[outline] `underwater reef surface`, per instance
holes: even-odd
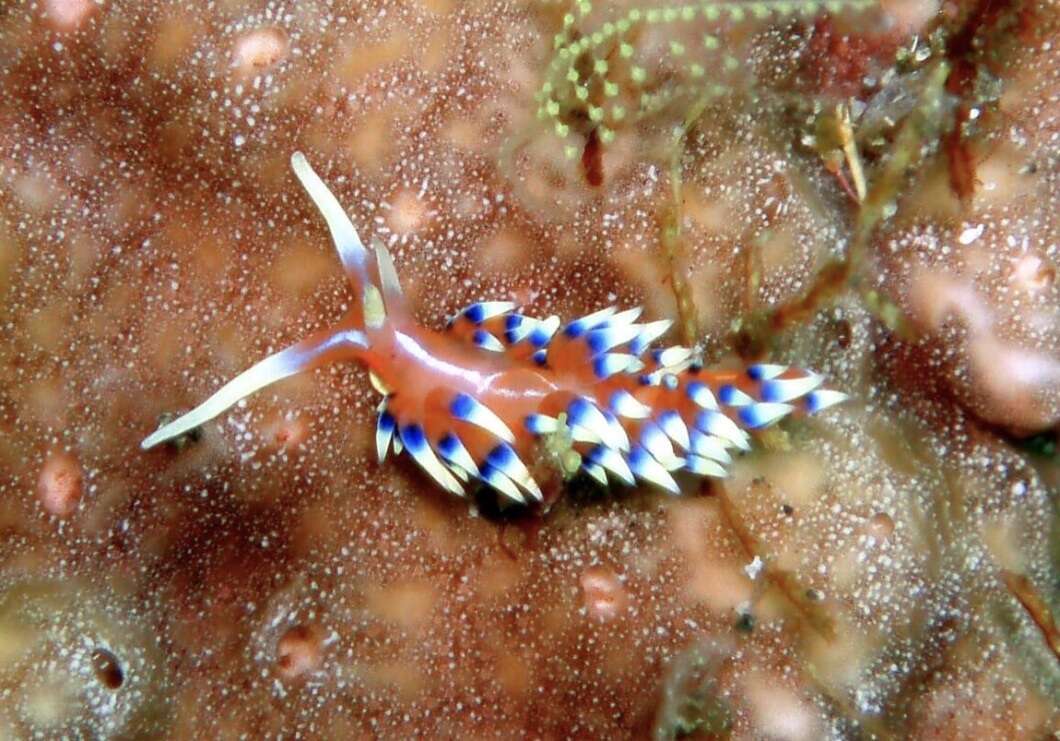
[[[1060,421],[1060,6],[1050,0],[885,0],[878,7],[802,0],[662,6],[579,2],[162,2],[42,0],[0,7],[0,737],[362,737],[1045,738],[1060,724],[1060,674],[1057,426]],[[824,415],[767,430],[729,478],[676,496],[572,481],[549,511],[524,516],[444,495],[406,459],[374,460],[375,394],[362,369],[341,365],[283,381],[173,445],[143,453],[138,444],[163,418],[191,408],[255,360],[339,318],[352,299],[325,228],[287,166],[292,151],[303,150],[363,232],[388,244],[417,317],[435,326],[473,299],[515,300],[530,314],[572,317],[614,303],[678,322],[670,340],[694,345],[710,364],[769,360],[816,369],[854,398]]]

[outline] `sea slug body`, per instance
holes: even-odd
[[[374,387],[385,395],[377,414],[376,447],[381,462],[390,450],[405,451],[445,490],[463,497],[467,484],[480,480],[512,503],[542,502],[543,492],[525,462],[536,460],[542,437],[563,436],[579,459],[582,470],[604,485],[612,478],[628,485],[646,481],[673,494],[680,493],[676,472],[701,477],[725,477],[733,460],[730,452],[750,449],[749,430],[765,427],[792,413],[815,413],[846,400],[846,394],[822,387],[824,376],[779,365],[757,364],[733,372],[699,368],[688,347],[651,348],[670,327],[670,320],[639,323],[640,309],[605,308],[562,326],[558,316],[539,319],[521,315],[512,303],[497,300],[474,303],[457,314],[443,332],[417,324],[406,305],[392,259],[380,240],[365,248],[342,206],[299,152],[291,160],[295,174],[325,218],[341,260],[359,300],[337,324],[264,359],[234,378],[199,406],[149,435],[141,444],[145,450],[198,427],[261,388],[292,375],[338,361],[353,360],[367,367]]]

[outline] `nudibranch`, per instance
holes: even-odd
[[[565,440],[567,474],[581,470],[605,486],[611,478],[631,487],[641,480],[676,495],[681,490],[675,474],[725,478],[736,452],[750,449],[749,431],[763,428],[792,413],[814,413],[847,399],[844,393],[823,388],[824,376],[775,364],[755,364],[735,371],[705,369],[695,362],[692,349],[678,346],[651,349],[670,327],[670,319],[638,323],[640,309],[605,308],[561,326],[558,316],[536,319],[517,312],[514,303],[493,300],[475,303],[460,311],[442,332],[417,324],[405,302],[391,255],[378,238],[367,249],[340,203],[299,152],[291,157],[293,171],[323,216],[358,300],[338,323],[264,359],[232,379],[199,406],[156,430],[141,443],[145,450],[195,429],[261,388],[295,374],[340,361],[354,361],[366,366],[373,385],[385,396],[378,409],[375,445],[381,463],[389,450],[406,451],[435,482],[454,495],[465,495],[465,486],[481,481],[515,504],[544,500],[542,491],[532,472],[550,440]]]

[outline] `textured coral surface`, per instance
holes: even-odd
[[[892,0],[869,12],[805,2],[658,8],[620,29],[634,6],[453,0],[177,3],[40,0],[0,8],[0,737],[435,737],[1044,738],[1060,723],[1056,439],[1060,396],[1060,39],[1055,2]],[[769,431],[728,480],[673,498],[653,491],[602,491],[578,480],[549,512],[524,518],[498,513],[491,502],[448,499],[403,458],[377,465],[371,437],[376,396],[360,369],[343,365],[289,380],[251,399],[175,446],[139,451],[161,416],[190,408],[251,362],[335,320],[352,300],[324,227],[287,168],[291,151],[303,150],[364,232],[388,242],[418,318],[435,326],[471,299],[516,299],[531,313],[572,316],[616,302],[680,320],[675,336],[725,364],[764,356],[824,372],[854,400],[824,415]]]

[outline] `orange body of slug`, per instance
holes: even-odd
[[[473,304],[456,315],[444,332],[417,325],[406,308],[391,257],[379,240],[366,249],[339,203],[298,152],[291,158],[295,173],[324,216],[359,301],[339,324],[266,358],[232,380],[201,405],[143,440],[145,449],[197,427],[260,388],[288,376],[332,362],[350,360],[364,364],[384,398],[378,413],[376,441],[380,461],[391,448],[406,450],[435,481],[454,494],[464,495],[466,484],[479,480],[515,503],[544,499],[532,473],[542,438],[551,437],[576,455],[581,469],[605,485],[611,476],[630,486],[642,479],[675,494],[681,491],[674,474],[725,477],[733,452],[750,448],[747,430],[764,427],[793,412],[813,413],[846,399],[843,393],[821,388],[821,375],[771,364],[756,364],[739,371],[713,371],[698,367],[689,348],[649,349],[670,328],[669,320],[638,323],[639,310],[604,309],[561,326],[557,316],[541,320],[517,314],[513,303],[493,301]]]

